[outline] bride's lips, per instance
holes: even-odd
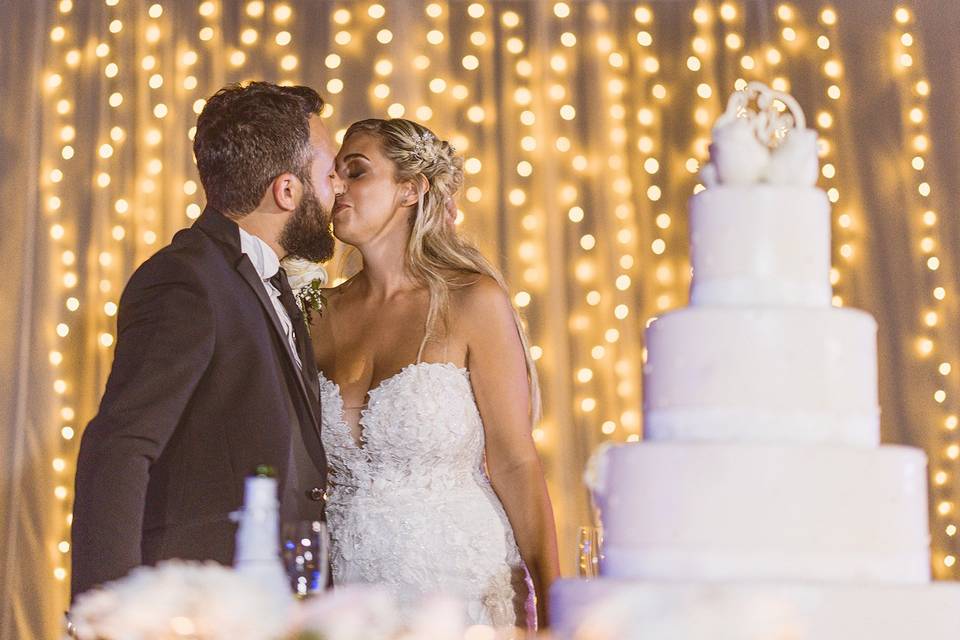
[[[347,203],[341,203],[336,203],[331,214],[336,215],[342,210],[350,207],[351,205]]]

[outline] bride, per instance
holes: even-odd
[[[331,534],[331,560],[334,584],[373,583],[388,586],[408,613],[423,596],[440,592],[465,601],[467,622],[501,627],[546,625],[548,588],[559,572],[552,508],[531,431],[540,409],[537,377],[521,324],[500,274],[472,245],[456,235],[445,206],[463,182],[462,164],[453,147],[419,124],[403,119],[358,121],[347,130],[336,166],[344,185],[333,210],[333,231],[339,240],[358,249],[364,262],[361,272],[327,293],[327,310],[313,319],[316,359],[320,375],[323,441],[329,461],[327,516]]]

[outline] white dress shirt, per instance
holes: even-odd
[[[280,261],[274,250],[260,238],[247,232],[243,228],[239,228],[242,252],[247,255],[261,279],[264,288],[273,305],[285,334],[298,369],[302,369],[302,364],[297,350],[295,333],[291,318],[280,301],[280,292],[271,284],[270,279],[279,271]]]

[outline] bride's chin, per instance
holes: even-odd
[[[341,243],[351,245],[353,238],[346,228],[346,225],[337,225],[335,222],[331,227],[331,233],[336,240]]]

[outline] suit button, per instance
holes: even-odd
[[[308,497],[312,500],[317,502],[322,501],[326,498],[325,493],[321,488],[315,487],[306,492]]]

